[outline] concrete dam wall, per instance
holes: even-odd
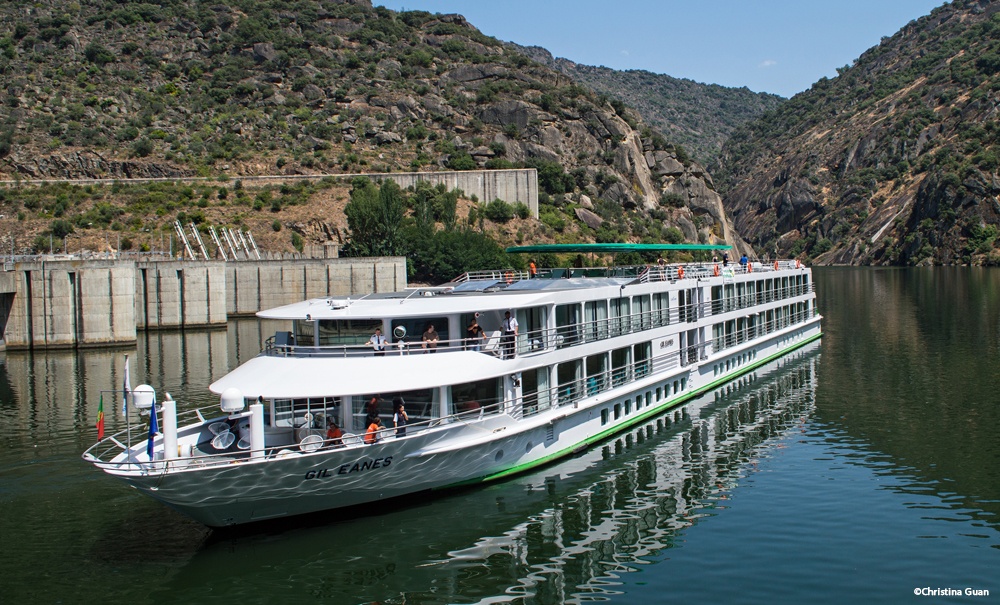
[[[8,264],[0,275],[0,326],[6,347],[13,350],[92,347],[135,343],[137,331],[224,327],[230,316],[251,316],[260,310],[315,297],[353,295],[401,290],[406,288],[406,263],[403,257],[378,258],[322,259],[235,262],[82,260],[37,261]]]

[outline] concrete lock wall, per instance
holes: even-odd
[[[14,278],[16,289],[5,328],[4,340],[8,349],[44,348],[63,348],[81,346],[96,346],[136,342],[136,329],[133,297],[135,289],[135,268],[132,263],[120,264],[113,261],[41,261],[17,264]]]
[[[226,306],[226,263],[210,261],[155,261],[137,263],[137,285],[135,301],[135,313],[138,328],[148,330],[223,326],[227,323]]]
[[[405,257],[309,259],[292,262],[251,261],[227,264],[226,269],[227,312],[231,316],[250,316],[261,310],[294,303],[306,299],[333,296],[361,295],[374,292],[387,292],[403,290],[407,286]]]
[[[448,190],[461,189],[467,196],[475,195],[481,203],[487,203],[498,198],[509,203],[525,203],[535,219],[539,218],[537,170],[533,169],[504,169],[500,170],[483,170],[436,172],[365,174],[360,176],[365,176],[374,181],[385,179],[391,179],[405,189],[422,180],[436,186],[443,183]]]
[[[137,330],[168,330],[225,326],[230,316],[250,316],[261,310],[312,298],[396,291],[406,289],[406,260],[402,257],[382,258],[314,259],[228,263],[212,261],[121,261],[111,260],[19,262],[0,273],[0,326],[5,346],[11,350],[119,345],[135,343]]]

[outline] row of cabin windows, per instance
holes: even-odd
[[[807,294],[811,289],[807,273],[777,278],[772,278],[715,286],[711,290],[712,314],[718,314],[754,306],[778,300]]]
[[[555,307],[556,321],[555,345],[561,347],[599,340],[680,322],[692,322],[698,319],[698,289],[677,291],[677,308],[670,308],[670,293],[664,292],[559,305]],[[714,314],[735,310],[807,293],[810,289],[809,275],[802,274],[711,287],[711,306]],[[503,314],[498,309],[477,314],[467,313],[459,317],[460,334],[452,334],[447,317],[394,319],[385,335],[390,344],[399,341],[418,343],[429,325],[433,325],[441,343],[454,339],[456,346],[465,338],[464,328],[469,325],[475,316],[487,335],[502,328]],[[369,319],[320,320],[315,328],[312,321],[295,321],[295,344],[301,346],[358,346],[367,343],[376,328],[382,328],[382,321]],[[522,351],[548,348],[550,336],[546,328],[548,307],[532,307],[516,310],[516,318],[521,326],[519,347]],[[401,340],[394,335],[397,328],[403,328],[406,334]]]
[[[712,328],[713,350],[720,351],[798,323],[804,322],[813,317],[816,311],[815,304],[811,305],[807,302],[800,302],[771,309],[754,314],[714,324]]]
[[[607,425],[611,420],[618,421],[623,417],[647,408],[655,403],[659,404],[666,398],[680,394],[687,389],[687,381],[686,377],[671,381],[667,381],[656,387],[648,389],[644,392],[620,402],[616,402],[611,408],[606,407],[601,410],[601,425]]]
[[[713,375],[718,376],[731,371],[757,359],[757,350],[752,350],[730,358],[713,365]]]

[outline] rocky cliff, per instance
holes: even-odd
[[[824,79],[758,121],[741,128],[723,148],[723,167],[716,175],[725,192],[725,204],[739,231],[762,253],[808,257],[819,263],[896,265],[972,263],[1000,265],[1000,179],[997,172],[1000,165],[1000,2],[984,0],[957,0],[911,23],[861,56],[852,66],[845,66],[834,79]]]

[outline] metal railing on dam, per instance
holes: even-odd
[[[251,316],[257,311],[316,297],[354,295],[406,289],[406,262],[404,257],[377,258],[284,259],[238,262],[134,259],[82,260],[13,260],[4,263],[0,272],[0,325],[6,347],[11,350],[85,347],[134,344],[139,331],[148,330],[223,327],[230,317]]]

